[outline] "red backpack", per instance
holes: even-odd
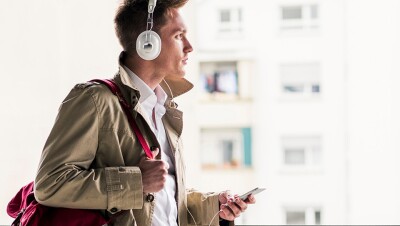
[[[15,219],[11,226],[84,226],[92,225],[95,226],[100,226],[107,223],[112,219],[106,219],[99,210],[76,209],[60,208],[50,207],[39,204],[35,199],[33,190],[34,186],[33,182],[21,188],[19,192],[15,196],[9,203],[7,207],[7,213]]]

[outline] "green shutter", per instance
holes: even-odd
[[[252,165],[252,156],[251,149],[252,151],[251,133],[251,128],[242,128],[243,141],[244,159],[244,166],[249,167]]]

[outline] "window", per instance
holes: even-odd
[[[320,67],[319,63],[300,63],[298,64],[281,64],[280,69],[281,85],[283,94],[287,96],[293,95],[300,96],[298,95],[305,96],[317,96],[321,93],[320,80]]]
[[[220,22],[223,23],[229,23],[231,20],[231,11],[229,10],[221,10],[220,13]]]
[[[198,87],[200,92],[198,92],[200,100],[207,101],[235,101],[239,100],[244,101],[251,100],[254,92],[252,85],[253,85],[253,78],[256,73],[254,71],[255,66],[253,61],[245,60],[241,60],[239,61],[222,61],[200,62],[199,67],[199,78]]]
[[[315,3],[310,5],[297,5],[281,6],[281,30],[311,30],[319,28],[319,7]]]
[[[201,80],[200,84],[202,84],[203,93],[212,94],[222,94],[231,95],[235,96],[238,95],[238,83],[237,62],[213,62],[209,63],[200,63],[200,80]]]
[[[242,10],[239,8],[232,8],[230,9],[221,9],[219,12],[219,31],[222,33],[240,33],[242,30]]]
[[[304,211],[287,211],[286,214],[286,224],[295,225],[299,225],[299,224],[303,225],[306,224],[305,213]]]
[[[293,136],[287,136],[282,138],[283,161],[285,166],[316,166],[320,165],[322,160],[321,157],[322,148],[321,147],[321,137],[317,136],[303,136],[305,137],[297,136],[299,137]]]
[[[302,7],[300,6],[289,6],[287,7],[282,7],[282,19],[285,20],[302,19]]]
[[[217,129],[201,129],[201,145],[200,149],[201,151],[202,167],[207,169],[214,168],[230,168],[247,167],[251,166],[251,128],[239,128],[235,129],[223,128],[219,128]]]
[[[321,210],[318,208],[310,207],[308,208],[287,208],[285,211],[285,223],[288,225],[320,225],[321,223]]]
[[[305,164],[305,149],[303,148],[294,148],[286,147],[284,150],[285,160],[285,164],[292,165]]]

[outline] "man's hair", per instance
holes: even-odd
[[[129,54],[136,54],[136,39],[140,33],[146,30],[148,13],[148,0],[123,0],[116,13],[115,20],[114,18],[116,34],[118,38],[120,43],[125,51]],[[188,0],[158,0],[154,11],[153,16],[154,25],[152,30],[158,32],[162,26],[166,24],[169,9],[175,8],[179,8],[186,4]]]

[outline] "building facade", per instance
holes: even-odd
[[[365,54],[352,46],[358,45],[361,31],[356,29],[374,21],[353,19],[373,11],[384,18],[384,13],[378,14],[373,7],[393,12],[392,6],[400,6],[394,0],[383,4],[373,1],[366,3],[359,1],[273,0],[269,1],[255,0],[246,1],[234,0],[198,0],[190,3],[191,8],[187,14],[190,22],[192,38],[196,44],[189,77],[196,85],[192,99],[186,102],[186,117],[191,122],[186,128],[186,134],[190,134],[186,142],[193,150],[187,158],[192,166],[187,175],[197,175],[189,179],[189,184],[204,189],[229,189],[239,194],[255,187],[266,187],[267,191],[257,195],[258,203],[239,218],[238,224],[351,224],[377,222],[399,222],[400,218],[381,210],[378,206],[365,207],[370,202],[360,199],[361,195],[374,191],[358,179],[363,176],[364,162],[374,161],[376,155],[362,156],[366,145],[355,145],[353,141],[366,137],[364,127],[354,127],[360,115],[354,113],[365,109],[358,108],[357,89],[370,74],[357,75],[368,66],[355,63]],[[398,207],[399,195],[393,193],[381,203]],[[383,35],[399,35],[399,29],[384,30]],[[389,152],[379,147],[368,149],[370,153]],[[380,172],[399,177],[398,172],[383,170]],[[393,138],[385,137],[376,145],[381,145]],[[395,77],[387,76],[390,81],[395,82]],[[391,157],[400,156],[389,151]],[[365,6],[364,11],[359,9],[360,4]],[[392,142],[391,148],[400,147]],[[363,99],[375,97],[367,94]],[[362,37],[372,42],[372,37]],[[399,72],[399,68],[395,66],[392,70]],[[390,197],[395,197],[395,201],[388,201]],[[193,158],[201,162],[190,162]],[[400,48],[397,42],[395,48]]]

